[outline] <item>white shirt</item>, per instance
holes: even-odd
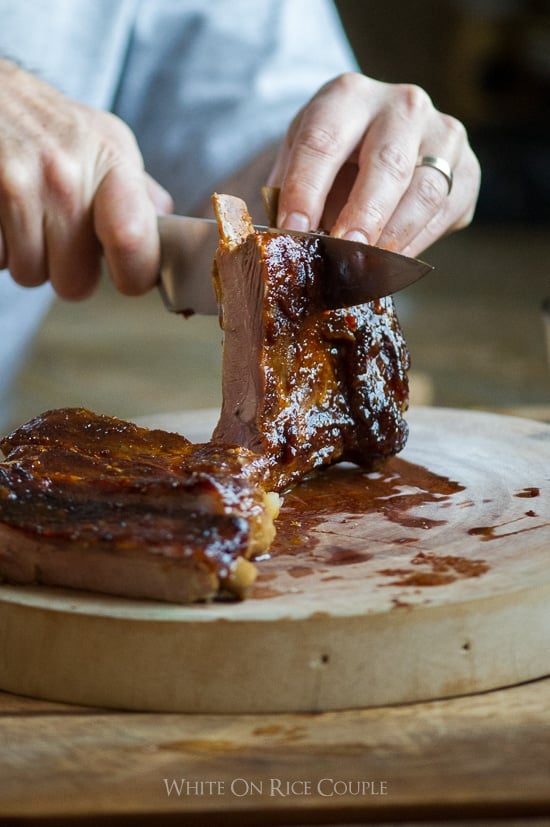
[[[189,213],[215,190],[217,184],[282,135],[296,111],[324,82],[356,65],[330,0],[17,0],[0,0],[0,54],[31,70],[75,100],[116,113],[134,130],[148,171],[172,193],[177,212]],[[8,417],[9,388],[27,346],[54,297],[49,285],[32,289],[18,288],[6,272],[0,272],[0,427]]]

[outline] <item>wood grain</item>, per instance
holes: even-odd
[[[208,823],[317,823],[321,820],[361,821],[416,818],[473,817],[505,816],[545,814],[550,810],[550,715],[550,681],[546,680],[487,694],[412,705],[328,713],[230,716],[117,713],[104,714],[61,711],[38,715],[35,701],[29,701],[29,713],[12,716],[0,719],[5,747],[0,754],[0,812],[4,815],[54,817],[153,814],[158,818],[169,815],[204,816]],[[353,781],[385,782],[385,794],[354,795],[345,791],[345,783]],[[301,796],[298,784],[285,796],[272,792],[296,781],[311,781],[311,794]],[[167,794],[165,779],[190,782],[182,795]],[[209,781],[222,784],[210,795],[204,785]],[[338,780],[343,794],[327,796]],[[6,696],[0,696],[1,709]]]

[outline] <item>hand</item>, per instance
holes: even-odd
[[[68,299],[83,298],[92,291],[100,275],[101,255],[105,257],[112,279],[122,293],[139,294],[153,286],[158,277],[160,253],[156,217],[157,211],[167,212],[172,209],[170,196],[144,172],[142,158],[131,131],[115,116],[94,110],[66,98],[49,85],[5,60],[0,60],[0,268],[8,267],[14,280],[24,286],[36,286],[49,279],[59,295]]]
[[[347,237],[415,256],[443,234],[466,226],[472,219],[480,184],[479,164],[469,145],[464,127],[459,121],[436,110],[427,94],[417,86],[386,84],[358,74],[351,73],[340,76],[323,87],[297,115],[290,127],[269,180],[270,185],[280,187],[278,226],[296,230],[323,229],[338,237]],[[416,165],[420,156],[440,156],[449,163],[455,175],[450,194],[446,177],[436,169]]]

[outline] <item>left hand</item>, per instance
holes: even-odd
[[[280,187],[278,226],[290,229],[307,230],[323,229],[335,236],[354,239],[415,256],[444,234],[468,226],[473,216],[480,186],[480,168],[460,121],[439,112],[422,89],[413,85],[383,83],[354,72],[338,77],[325,85],[297,115],[289,128],[268,183]],[[436,156],[448,162],[453,174],[452,189],[445,174],[429,166],[416,166],[422,156]]]

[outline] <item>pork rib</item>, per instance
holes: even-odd
[[[48,411],[0,440],[0,450],[5,457],[0,462],[0,576],[12,583],[44,583],[139,598],[143,597],[184,603],[211,599],[225,590],[241,597],[255,577],[255,568],[248,559],[268,549],[274,535],[273,519],[277,511],[278,497],[264,493],[253,457],[246,449],[210,443],[195,446],[184,437],[158,430],[149,430],[115,418],[93,414],[83,408]]]
[[[243,597],[256,572],[250,559],[270,548],[279,498],[265,491],[282,491],[313,470],[344,459],[369,466],[402,449],[408,432],[402,415],[406,408],[408,355],[391,300],[383,300],[347,310],[324,312],[319,298],[326,265],[318,240],[299,240],[282,232],[255,232],[244,202],[227,196],[214,197],[221,236],[214,275],[224,332],[223,409],[211,443],[194,445],[180,435],[141,428],[124,421],[76,408],[48,411],[0,440],[0,577],[11,583],[41,583],[138,598],[149,598],[185,603],[211,599],[226,592]]]
[[[214,277],[221,313],[220,320],[224,335],[223,360],[223,407],[213,438],[248,448],[263,457],[268,489],[282,491],[316,468],[346,459],[370,467],[401,450],[407,438],[407,426],[403,416],[408,404],[408,353],[391,298],[344,310],[324,311],[320,297],[326,264],[319,239],[303,239],[275,231],[255,232],[245,202],[233,196],[214,195],[213,201],[221,238],[216,256]]]

